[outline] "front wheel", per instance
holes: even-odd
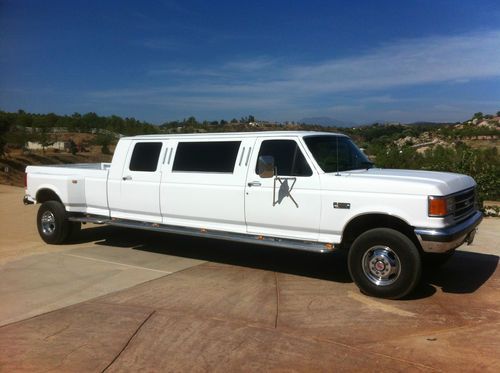
[[[356,239],[349,250],[348,261],[349,271],[353,280],[365,294],[377,297],[395,299],[403,297],[412,291],[418,283],[421,275],[421,259],[419,251],[413,242],[405,235],[395,230],[387,228],[377,228],[365,232]]]
[[[64,207],[60,202],[54,201],[47,201],[42,204],[39,209],[37,215],[37,226],[40,237],[47,243],[52,244],[60,244],[65,242],[70,234],[72,229],[71,223],[67,219],[67,215]]]

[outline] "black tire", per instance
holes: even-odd
[[[425,267],[434,268],[438,268],[442,266],[449,261],[454,254],[455,253],[455,249],[454,249],[444,253],[424,253],[423,256],[423,262]]]
[[[395,230],[387,228],[377,228],[365,232],[356,239],[349,250],[348,259],[349,272],[353,280],[363,293],[376,297],[394,299],[399,299],[410,293],[419,282],[422,270],[421,257],[416,245],[405,235]]]
[[[54,201],[47,201],[42,204],[39,209],[37,215],[37,226],[40,237],[47,243],[52,244],[63,244],[67,239],[71,231],[71,224],[67,219],[67,215],[64,207],[60,202]]]

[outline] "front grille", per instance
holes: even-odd
[[[453,214],[455,222],[456,221],[462,220],[470,215],[474,212],[476,208],[475,193],[475,188],[471,188],[473,189],[469,189],[459,192],[453,196],[455,205],[455,208]]]

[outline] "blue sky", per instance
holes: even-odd
[[[285,121],[314,116],[325,116],[362,123],[383,120],[408,122],[420,120],[437,121],[463,121],[475,112],[494,113],[500,109],[500,5],[498,1],[421,0],[417,1],[214,1],[54,1],[0,0],[0,109],[14,111],[21,108],[30,112],[70,114],[74,112],[95,112],[102,115],[117,114],[157,123],[194,116],[198,119],[215,120],[237,118],[251,114],[260,119]]]

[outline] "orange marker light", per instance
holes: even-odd
[[[429,201],[428,205],[429,207],[428,212],[429,216],[439,217],[446,216],[448,213],[446,200],[445,198],[437,197],[429,197]]]

